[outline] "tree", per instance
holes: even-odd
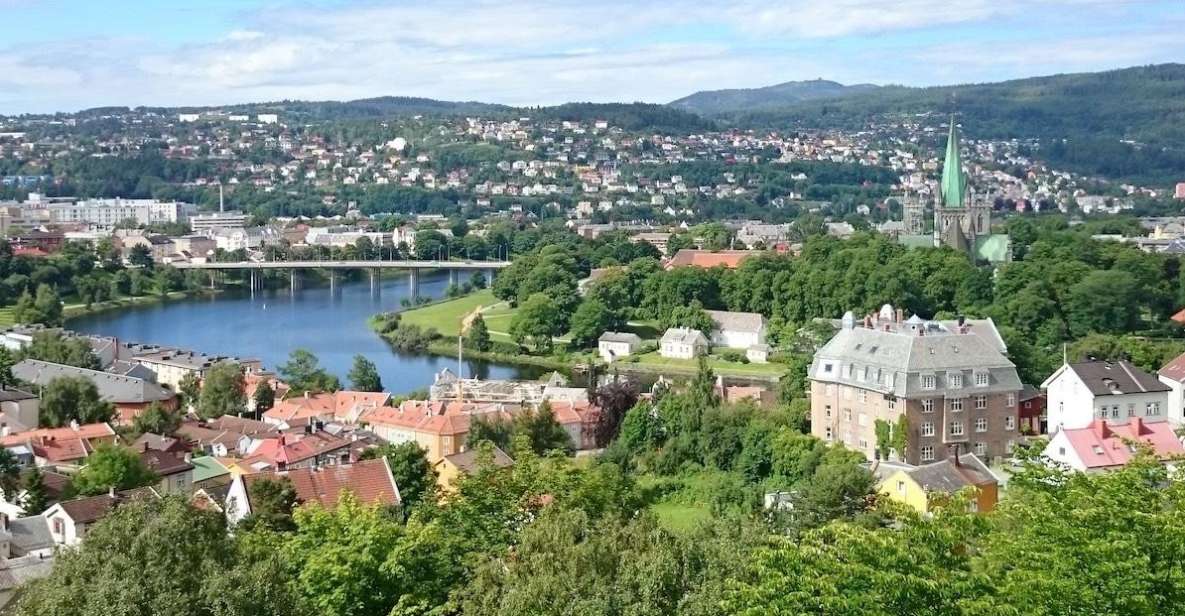
[[[634,407],[638,400],[638,391],[630,382],[612,382],[597,389],[595,397],[596,404],[599,408],[595,433],[595,442],[598,447],[605,447],[616,439],[623,420],[630,409]]]
[[[288,477],[273,478],[267,477],[251,482],[251,513],[239,521],[238,528],[243,530],[266,529],[277,532],[287,532],[294,529],[293,513],[299,504],[296,492]]]
[[[479,415],[471,419],[469,432],[466,437],[466,448],[471,449],[477,448],[482,442],[488,442],[505,451],[510,449],[513,430],[511,422],[495,417],[488,418]]]
[[[10,503],[15,502],[22,484],[21,477],[21,467],[19,462],[11,451],[5,448],[0,448],[0,490],[2,490],[4,499]]]
[[[280,373],[293,392],[313,392],[336,391],[341,388],[338,379],[320,367],[318,358],[307,349],[299,348],[291,351],[288,362],[279,366]]]
[[[523,302],[513,317],[510,327],[510,334],[518,344],[530,342],[536,352],[542,353],[552,349],[552,338],[563,333],[565,326],[564,320],[557,307],[550,297],[542,293],[535,293]]]
[[[533,452],[540,454],[555,450],[559,450],[571,454],[575,448],[568,433],[556,420],[549,401],[543,401],[535,411],[525,410],[516,415],[513,421],[513,435],[512,444],[522,437]],[[519,451],[515,448],[514,455],[518,455]]]
[[[263,381],[257,386],[253,396],[254,410],[257,416],[273,408],[275,400],[275,391],[269,381]]]
[[[17,381],[12,372],[12,367],[15,363],[15,359],[10,351],[5,347],[0,347],[0,390],[7,389],[16,386]]]
[[[118,490],[124,490],[154,484],[159,479],[144,463],[136,452],[128,448],[115,445],[101,445],[87,458],[87,464],[73,477],[71,485],[79,494],[90,495],[105,493],[111,488]]]
[[[437,476],[426,456],[426,451],[413,441],[397,444],[387,444],[364,451],[361,457],[365,459],[386,458],[401,497],[404,510],[408,511],[417,504],[431,497],[435,489]]]
[[[38,515],[46,510],[50,505],[50,498],[43,481],[43,474],[40,468],[34,465],[25,473],[22,482],[24,496],[21,504],[26,516]]]
[[[154,265],[154,261],[149,247],[143,244],[138,244],[133,246],[129,253],[128,260],[129,264],[133,266],[148,269]]]
[[[480,352],[486,352],[490,350],[491,346],[490,334],[487,326],[480,312],[474,316],[466,332],[466,344],[471,348]]]
[[[599,300],[591,298],[587,298],[581,302],[572,316],[570,323],[570,336],[573,344],[581,348],[587,348],[596,344],[599,337],[612,326],[614,319],[613,314],[605,304]]]
[[[238,415],[244,411],[246,403],[245,385],[242,367],[234,362],[222,361],[209,368],[206,372],[198,399],[197,408],[198,415],[208,419],[220,417],[224,415]]]
[[[392,575],[387,561],[395,558],[405,531],[402,525],[379,506],[361,506],[354,496],[346,493],[333,510],[317,507],[304,507],[297,510],[294,516],[297,528],[283,547],[284,553],[291,566],[292,582],[315,613],[330,616],[365,616],[374,614],[405,613],[391,609],[403,594],[411,594],[415,580],[401,575]]]
[[[688,305],[675,307],[664,317],[659,320],[666,327],[681,327],[699,330],[709,337],[715,328],[715,323],[702,307],[698,300],[694,300]]]
[[[201,379],[195,372],[187,372],[182,378],[179,383],[179,389],[183,398],[182,402],[186,405],[196,405],[200,395],[201,387]]]
[[[47,283],[38,285],[35,296],[31,296],[27,291],[23,294],[14,308],[13,317],[18,322],[31,324],[36,323],[54,327],[61,326],[63,319],[63,309],[61,300],[57,293]]]
[[[55,554],[54,567],[49,577],[24,587],[15,610],[20,616],[106,614],[193,616],[232,616],[236,614],[267,614],[271,616],[295,616],[305,613],[294,594],[296,590],[264,549],[245,551],[244,540],[227,536],[223,514],[191,507],[181,496],[131,501],[121,505],[89,529],[80,547]],[[275,551],[276,538],[271,538],[271,552]]]
[[[365,357],[361,355],[355,355],[353,359],[353,365],[348,376],[354,391],[375,392],[379,392],[383,391],[383,387],[382,382],[375,364]]]
[[[133,419],[133,429],[139,433],[150,433],[168,436],[172,435],[180,426],[182,418],[177,411],[167,408],[158,401],[154,401],[141,413]]]
[[[41,391],[40,422],[43,427],[60,427],[75,421],[81,424],[110,422],[114,415],[114,406],[109,402],[102,400],[94,383],[82,377],[58,377],[49,382]]]
[[[22,359],[26,358],[67,365],[93,370],[101,370],[101,364],[98,357],[84,338],[73,336],[67,337],[56,331],[35,332],[29,345],[22,349],[19,355]]]

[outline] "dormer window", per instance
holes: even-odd
[[[978,387],[984,387],[989,385],[989,373],[985,371],[980,371],[975,374],[975,385]]]
[[[932,390],[936,388],[936,379],[935,375],[931,374],[922,374],[921,377],[921,386],[923,389]]]
[[[956,389],[963,387],[963,375],[960,373],[948,373],[947,378],[949,388]]]

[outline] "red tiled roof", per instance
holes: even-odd
[[[390,393],[378,392],[339,391],[331,393],[308,394],[280,401],[271,409],[265,412],[264,416],[274,420],[288,422],[313,417],[325,416],[346,421],[354,421],[364,410],[384,406],[390,397]]]
[[[1185,324],[1185,307],[1170,317],[1171,320],[1178,323]]]
[[[264,439],[244,462],[264,461],[277,466],[282,464],[289,465],[313,458],[319,455],[349,447],[349,441],[323,432],[318,432],[311,434],[296,435],[292,434],[282,434],[274,438]]]
[[[1136,455],[1124,440],[1142,442],[1150,446],[1154,454],[1160,459],[1185,454],[1185,449],[1175,434],[1170,424],[1166,422],[1145,422],[1138,418],[1132,418],[1127,424],[1109,425],[1103,420],[1095,419],[1089,427],[1074,429],[1063,429],[1070,444],[1086,467],[1091,469],[1121,466],[1129,462]]]
[[[680,249],[667,264],[667,269],[684,266],[691,266],[703,268],[709,268],[720,266],[730,269],[734,269],[740,266],[741,262],[755,254],[751,251],[727,250],[715,252],[693,249]]]
[[[22,443],[31,440],[58,440],[82,438],[87,440],[114,437],[116,433],[107,423],[96,423],[74,426],[67,426],[56,428],[45,428],[10,434],[0,438],[0,446],[5,446]]]
[[[347,490],[353,494],[361,504],[397,505],[401,502],[399,491],[385,458],[380,458],[347,465],[328,466],[315,469],[303,468],[280,472],[257,473],[245,477],[249,493],[251,484],[263,479],[286,477],[292,484],[298,499],[302,504],[317,503],[326,508],[333,508],[338,502],[343,491]]]

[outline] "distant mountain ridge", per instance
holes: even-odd
[[[834,81],[819,79],[802,81],[792,81],[758,88],[710,90],[697,92],[669,103],[673,107],[709,116],[745,109],[749,110],[772,109],[805,101],[843,97],[868,92],[880,88],[872,84],[845,85]]]

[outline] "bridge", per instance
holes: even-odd
[[[410,275],[410,289],[413,297],[418,297],[418,271],[423,270],[445,270],[449,272],[451,283],[455,284],[457,271],[477,271],[485,273],[487,281],[492,281],[495,272],[511,265],[510,261],[437,260],[429,261],[403,260],[338,260],[306,261],[268,261],[258,262],[250,261],[228,262],[180,263],[171,264],[176,268],[183,270],[205,270],[210,272],[211,289],[216,285],[216,272],[249,270],[251,292],[260,286],[256,273],[263,270],[289,270],[291,288],[294,292],[297,286],[296,271],[304,269],[329,269],[331,290],[335,284],[334,270],[353,269],[364,269],[370,272],[371,286],[374,290],[378,271],[385,269],[408,270]]]

